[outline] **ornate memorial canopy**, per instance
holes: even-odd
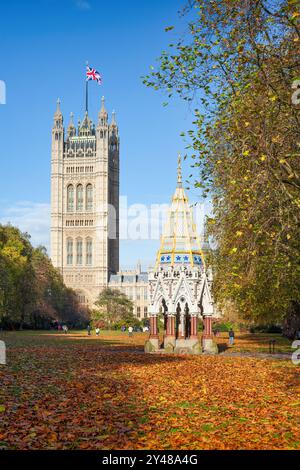
[[[149,347],[159,348],[158,343],[158,316],[163,315],[164,321],[164,347],[169,350],[173,348],[176,352],[186,349],[191,353],[198,353],[201,348],[198,337],[197,322],[199,318],[206,318],[205,323],[206,327],[205,334],[206,339],[211,339],[211,319],[213,312],[213,304],[208,276],[201,247],[201,243],[193,219],[193,212],[182,185],[181,162],[182,157],[178,156],[177,184],[164,228],[154,270],[149,273],[149,291],[150,303],[149,307],[151,336],[148,343]]]

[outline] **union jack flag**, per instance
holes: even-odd
[[[97,82],[100,86],[102,83],[102,78],[99,72],[92,68],[88,66],[87,65],[86,76],[86,81],[92,80],[97,81]]]

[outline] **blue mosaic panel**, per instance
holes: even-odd
[[[180,253],[176,253],[174,256],[174,262],[177,263],[189,263],[190,261],[190,257],[188,254],[184,253],[185,254]],[[171,254],[162,254],[160,257],[160,263],[170,263],[172,259],[172,258]],[[201,256],[199,255],[193,255],[193,260],[195,264],[201,265],[202,263]]]
[[[199,255],[193,255],[193,259],[195,264],[199,264],[200,266],[202,263],[201,256]]]
[[[160,262],[163,263],[170,263],[171,261],[171,255],[167,254],[163,255],[161,255]]]

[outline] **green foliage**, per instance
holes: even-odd
[[[275,334],[282,333],[282,327],[279,325],[275,325],[269,324],[271,325],[258,325],[250,327],[250,332],[253,333],[262,333]]]
[[[189,33],[160,55],[160,68],[143,79],[147,86],[166,91],[169,97],[176,93],[185,100],[195,102],[193,129],[186,133],[188,154],[195,177],[194,186],[201,190],[203,197],[211,196],[214,214],[207,220],[208,233],[214,240],[216,248],[209,258],[214,270],[214,295],[221,309],[231,304],[245,320],[260,323],[282,322],[293,302],[300,304],[300,240],[299,236],[300,216],[300,138],[299,107],[292,102],[292,83],[300,75],[299,58],[300,36],[298,2],[279,0],[275,2],[234,0],[195,0],[191,11],[192,19],[188,24]]]
[[[70,325],[80,324],[86,319],[86,312],[80,308],[75,293],[64,285],[61,274],[53,267],[44,247],[33,248],[30,243],[28,234],[21,233],[19,229],[9,225],[5,226],[0,225],[0,324],[2,328],[30,328],[42,328],[47,327],[54,322],[64,322]]]
[[[216,329],[220,332],[227,332],[231,329],[234,329],[234,327],[233,323],[229,322],[220,322],[220,323],[215,324],[213,329],[216,330]]]
[[[120,330],[122,326],[126,326],[127,329],[130,326],[134,327],[133,328],[137,327],[138,328],[142,327],[141,321],[137,318],[133,316],[129,316],[123,320],[117,321],[119,322],[114,323],[112,328],[115,330]]]
[[[133,315],[133,302],[123,293],[116,289],[105,288],[100,294],[95,304],[97,309],[93,310],[91,317],[93,324],[104,324],[102,325],[108,328],[116,326],[117,329],[123,325],[128,326],[135,326],[136,320]],[[139,320],[137,324],[140,324]]]
[[[145,326],[150,327],[150,319],[148,318],[143,318],[141,321],[142,326],[145,327]]]

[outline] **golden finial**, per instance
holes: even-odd
[[[181,155],[179,152],[178,156],[178,160],[177,175],[177,182],[180,187],[182,184],[182,178],[181,161]]]

